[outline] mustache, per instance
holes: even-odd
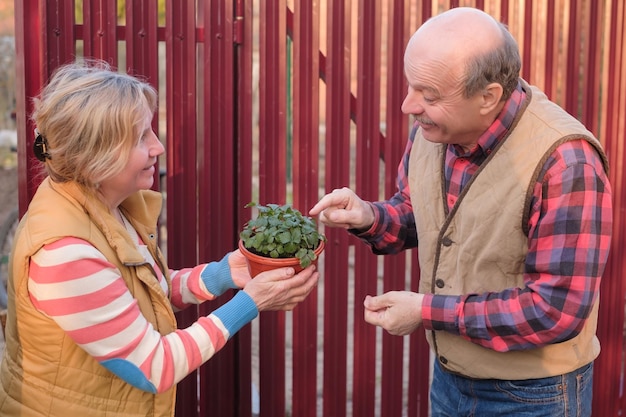
[[[414,115],[413,117],[416,122],[422,125],[435,125],[435,124],[432,120],[419,116]]]

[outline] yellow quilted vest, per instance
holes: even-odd
[[[154,395],[132,387],[107,370],[79,347],[50,319],[36,310],[29,298],[27,286],[29,257],[44,245],[65,236],[75,236],[90,242],[119,268],[129,289],[137,301],[144,316],[163,335],[176,330],[176,321],[168,299],[158,284],[152,268],[138,251],[123,227],[110,214],[101,202],[84,194],[75,183],[56,184],[47,178],[38,189],[16,232],[8,288],[10,298],[6,330],[6,347],[0,371],[0,415],[26,417],[57,416],[61,417],[132,416],[174,416],[175,387],[164,393]],[[167,267],[157,245],[156,225],[161,205],[161,195],[151,191],[142,191],[133,195],[122,204],[126,215],[150,250],[171,285]]]

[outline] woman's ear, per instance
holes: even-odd
[[[503,88],[501,84],[495,83],[489,83],[482,93],[481,114],[488,114],[495,110],[501,103],[501,99],[503,95]]]

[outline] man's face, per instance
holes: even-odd
[[[405,55],[405,73],[408,83],[408,91],[402,106],[402,111],[406,114],[413,115],[420,126],[425,139],[436,143],[457,144],[469,150],[475,145],[478,139],[488,126],[480,112],[482,100],[481,92],[470,98],[464,97],[463,62],[457,57],[451,57],[439,51],[432,44],[424,48],[416,42],[410,42]]]

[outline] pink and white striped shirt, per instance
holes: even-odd
[[[201,317],[189,327],[163,336],[146,320],[128,289],[117,267],[108,261],[100,251],[86,241],[72,237],[65,237],[42,248],[31,258],[28,285],[31,301],[38,310],[53,320],[84,350],[117,376],[136,387],[153,393],[166,391],[220,350],[231,336],[258,315],[256,305],[245,292],[239,290],[233,298],[206,317]],[[168,294],[168,287],[161,270],[128,222],[127,227],[137,243],[140,251],[152,266],[162,289],[169,297],[175,311],[213,299],[232,287],[236,288],[231,278],[227,255],[222,260],[176,271],[170,271],[172,279],[172,294]]]

